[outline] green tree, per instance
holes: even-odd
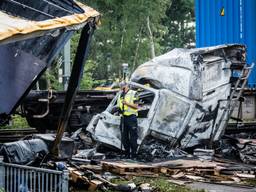
[[[194,20],[195,22],[194,5],[194,0],[172,0],[170,7],[167,9],[166,13],[166,17],[163,21],[163,25],[167,27],[168,29],[168,33],[164,36],[163,47],[165,47],[165,51],[172,49],[176,47],[183,47],[181,48],[194,46],[195,40],[195,27]]]
[[[95,73],[96,66],[94,62],[95,61],[90,60],[89,59],[86,63],[84,70],[83,76],[80,83],[80,88],[81,90],[92,89],[97,83],[98,82],[94,81],[93,77],[93,73]]]
[[[130,0],[79,0],[102,13],[101,24],[95,32],[92,41],[90,50],[89,61],[86,65],[84,72],[84,76],[81,88],[90,88],[95,86],[95,80],[106,80],[121,76],[121,67],[122,63],[128,63],[131,73],[139,65],[150,59],[153,56],[162,54],[176,47],[191,47],[195,41],[194,12],[194,0]],[[71,57],[73,62],[81,32],[76,32],[71,40]],[[56,76],[56,70],[54,67],[51,73],[52,86],[58,90],[60,86],[54,79]]]
[[[120,74],[121,70],[121,63],[128,63],[131,70],[135,69],[140,64],[150,59],[151,57],[151,39],[148,31],[147,22],[147,18],[149,18],[154,44],[156,55],[162,54],[161,42],[167,29],[163,26],[161,21],[165,16],[165,12],[169,4],[170,0],[159,0],[155,1],[149,0],[99,0],[97,1],[93,0],[83,1],[102,13],[101,26],[96,30],[91,50],[90,58],[96,62],[97,68],[97,74],[94,74],[94,78],[99,79],[108,79],[107,65],[110,65],[111,74]]]
[[[99,11],[102,15],[101,24],[95,32],[90,49],[90,61],[88,69],[85,69],[85,77],[89,75],[87,80],[82,79],[83,87],[89,88],[95,85],[92,81],[102,79],[113,79],[115,75],[121,77],[121,67],[122,63],[128,63],[131,72],[139,65],[150,59],[154,54],[159,55],[175,47],[188,47],[192,45],[195,40],[194,25],[194,0],[188,0],[125,0],[79,0]],[[74,57],[79,37],[79,32],[72,37],[72,54]],[[93,63],[94,67],[91,66]]]

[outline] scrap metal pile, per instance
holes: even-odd
[[[177,185],[186,186],[194,182],[213,183],[221,185],[227,185],[250,190],[254,189],[254,186],[247,182],[256,178],[256,166],[251,164],[244,164],[237,159],[225,158],[219,154],[215,154],[215,150],[195,149],[192,155],[183,151],[183,155],[175,156],[163,159],[155,159],[151,163],[142,159],[138,160],[122,159],[119,152],[106,153],[98,152],[93,144],[86,135],[80,132],[79,137],[76,133],[72,138],[63,137],[60,147],[60,155],[61,159],[53,161],[47,157],[49,150],[54,139],[54,134],[36,134],[31,138],[10,143],[3,144],[1,150],[1,154],[4,158],[4,162],[31,166],[57,170],[59,171],[68,170],[69,174],[70,189],[76,190],[80,189],[92,191],[100,190],[131,191],[155,191],[154,186],[147,183],[136,182],[136,177],[143,177],[155,179],[159,177],[169,182]],[[122,181],[121,184],[115,184],[116,180]]]
[[[59,147],[59,153],[58,160],[53,160],[50,152],[55,140],[55,134],[35,134],[17,142],[2,144],[1,151],[5,162],[60,170],[67,169],[70,174],[70,182],[72,187],[93,190],[100,190],[112,189],[122,191],[146,191],[154,190],[149,184],[140,185],[131,182],[134,176],[145,176],[155,177],[162,176],[172,183],[184,185],[192,180],[204,182],[227,183],[237,185],[244,185],[244,180],[249,178],[254,180],[256,167],[248,164],[242,164],[241,160],[247,163],[254,163],[252,151],[254,151],[254,140],[243,140],[235,139],[231,136],[223,136],[226,126],[233,109],[242,92],[243,86],[250,72],[250,68],[245,67],[245,48],[240,45],[224,45],[200,49],[177,49],[156,58],[138,67],[132,75],[130,87],[138,92],[140,108],[138,118],[139,143],[137,160],[123,160],[120,139],[120,117],[116,108],[116,103],[119,93],[115,97],[104,112],[94,116],[87,127],[82,127],[71,135],[66,134],[61,140]],[[115,184],[111,180],[116,178],[125,180],[129,182],[123,185]],[[230,156],[235,158],[236,162],[231,161]],[[238,164],[239,155],[241,159]]]
[[[94,116],[88,125],[83,122],[79,122],[76,127],[82,127],[71,135],[64,133],[69,121],[76,118],[70,118],[77,112],[93,114],[86,110],[96,103],[87,104],[94,100],[86,95],[87,101],[79,100],[79,93],[76,97],[91,37],[99,18],[98,12],[84,5],[78,4],[72,0],[61,1],[57,0],[34,1],[16,0],[5,0],[0,2],[0,57],[2,62],[0,69],[0,89],[5,90],[0,93],[0,125],[7,124],[11,116],[43,73],[51,64],[54,58],[62,48],[75,30],[82,29],[80,38],[67,91],[61,101],[62,109],[58,111],[58,122],[44,122],[36,127],[50,126],[58,128],[57,134],[35,134],[18,141],[1,144],[0,153],[5,163],[25,165],[50,169],[68,170],[70,174],[70,183],[75,187],[82,185],[84,189],[94,190],[101,189],[113,189],[123,191],[149,191],[154,190],[147,184],[137,186],[133,183],[122,185],[113,184],[110,179],[118,177],[143,176],[164,176],[173,183],[180,183],[189,180],[241,183],[244,178],[255,178],[255,166],[224,161],[221,157],[234,155],[240,157],[245,163],[255,163],[254,156],[255,140],[235,139],[231,136],[223,137],[226,126],[236,103],[240,98],[251,69],[245,65],[245,47],[241,45],[226,45],[197,49],[175,49],[148,62],[138,67],[131,76],[130,88],[137,91],[139,99],[138,131],[139,135],[138,144],[138,161],[122,160],[123,153],[120,140],[120,115],[116,103],[120,93],[115,96],[105,111]],[[26,114],[30,124],[40,123],[41,118],[53,113],[50,104],[54,105],[59,103],[48,99],[45,106],[41,106],[42,99],[35,102],[42,93],[37,93],[34,100],[25,100],[22,106],[23,113]],[[35,121],[39,117],[40,121]],[[8,174],[5,178],[10,178]]]
[[[212,183],[224,185],[225,184],[233,186],[247,188],[249,190],[255,187],[245,182],[248,179],[255,179],[255,172],[256,168],[255,166],[245,165],[229,161],[225,161],[216,159],[216,161],[202,160],[191,157],[189,158],[184,158],[175,160],[163,161],[155,163],[149,163],[135,162],[130,160],[112,161],[104,160],[95,165],[95,160],[93,165],[79,162],[79,161],[71,163],[71,167],[68,167],[71,177],[71,182],[77,185],[82,184],[86,188],[92,191],[102,189],[100,190],[112,189],[120,191],[152,191],[156,190],[153,186],[145,183],[134,183],[134,178],[139,177],[146,177],[155,178],[160,177],[165,178],[168,182],[183,186],[193,182],[194,181],[198,181],[206,183]],[[111,182],[115,179],[123,180],[125,184],[115,184]]]

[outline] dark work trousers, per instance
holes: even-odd
[[[125,155],[128,157],[136,158],[137,144],[138,135],[137,128],[138,130],[137,120],[137,116],[135,115],[131,115],[129,116],[124,116],[124,127],[122,135],[123,141],[122,141],[125,151]]]

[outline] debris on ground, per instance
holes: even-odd
[[[198,157],[199,159],[208,160],[212,160],[214,156],[214,150],[210,149],[202,149],[196,148],[195,150],[194,148],[193,155]]]
[[[109,175],[111,172],[112,176],[126,178],[128,184],[134,177],[144,177],[157,178],[161,177],[164,178],[170,182],[179,185],[185,185],[194,181],[206,183],[208,182],[213,183],[230,185],[245,186],[244,182],[248,179],[255,178],[256,166],[241,164],[234,162],[226,162],[223,160],[216,159],[212,161],[208,160],[200,160],[196,158],[190,158],[188,159],[180,159],[165,161],[154,163],[145,163],[129,160],[121,160],[117,161],[113,160],[108,160],[100,161],[95,171],[97,175],[92,168],[90,170],[81,165],[76,165],[72,164],[68,169],[70,172],[72,183],[82,182],[91,189],[102,189],[102,185],[106,188],[122,191],[133,191],[126,185],[118,186],[110,182],[110,180],[104,178],[103,173],[107,172]],[[135,187],[139,190],[152,191],[152,187],[147,183],[143,183]],[[100,166],[102,172],[98,172]],[[249,188],[253,187],[249,185],[245,185]]]
[[[244,186],[252,188],[250,184],[245,182],[249,179],[255,179],[256,166],[250,164],[256,163],[256,140],[252,138],[234,137],[230,135],[224,135],[224,131],[236,102],[240,97],[245,83],[240,80],[246,81],[251,70],[245,66],[245,47],[241,45],[224,45],[220,46],[197,49],[175,49],[140,66],[136,69],[131,78],[130,87],[138,92],[139,102],[140,107],[138,113],[138,144],[137,157],[133,159],[123,159],[123,150],[121,146],[120,115],[116,106],[119,93],[114,97],[105,111],[98,114],[90,108],[96,105],[98,96],[101,101],[108,97],[105,93],[93,92],[86,97],[90,105],[85,104],[83,100],[77,108],[72,108],[72,103],[78,103],[79,95],[75,98],[76,89],[67,93],[68,102],[65,100],[58,128],[57,134],[35,134],[27,137],[20,141],[1,144],[0,154],[4,162],[52,169],[60,171],[68,170],[69,174],[70,187],[93,191],[99,190],[104,191],[109,190],[130,192],[135,191],[147,192],[156,191],[155,186],[150,181],[134,182],[137,177],[157,179],[162,178],[168,183],[184,186],[193,182],[213,183],[223,185]],[[38,104],[33,102],[46,93],[36,93],[34,98],[23,105],[23,111],[31,123],[44,122],[38,128],[43,128],[48,122],[50,104],[58,106],[58,102],[52,98],[47,100],[46,110],[41,110],[41,102],[38,110],[34,110]],[[6,124],[9,120],[6,114],[10,114],[21,96],[28,89],[24,85],[15,100],[8,104],[5,110],[0,112],[0,123]],[[72,128],[80,128],[72,134],[64,133],[66,127],[69,122]],[[34,76],[28,79],[27,85],[34,80]],[[57,127],[56,121],[48,124]],[[119,178],[124,183],[115,183]],[[240,76],[234,76],[234,69]],[[40,73],[45,67],[34,73]],[[97,110],[101,111],[101,104]],[[90,116],[91,122],[87,121]],[[76,63],[77,68],[80,63]]]
[[[21,141],[23,140],[14,142],[6,143],[1,146],[0,153],[3,157],[5,162],[10,163],[21,164],[26,165],[30,164],[34,162],[38,159],[40,158],[42,159],[49,152],[48,147],[45,142],[41,139],[35,139],[27,140]]]

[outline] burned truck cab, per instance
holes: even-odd
[[[117,148],[121,148],[120,136],[120,119],[121,121],[120,113],[117,106],[117,101],[121,93],[120,91],[111,102],[105,111],[98,115],[94,116],[86,130],[91,133],[94,139],[110,146],[116,146]],[[129,82],[130,89],[137,91],[139,99],[138,122],[138,135],[139,137],[138,142],[140,145],[144,137],[148,134],[148,130],[150,126],[150,122],[153,118],[154,110],[156,107],[158,99],[158,90],[133,82]]]
[[[165,147],[170,149],[179,147],[183,149],[193,147],[200,145],[210,145],[219,140],[222,135],[237,100],[241,95],[242,87],[235,84],[245,84],[241,82],[241,77],[248,77],[248,72],[244,73],[245,69],[245,47],[241,45],[222,45],[218,46],[198,49],[175,49],[165,54],[155,58],[139,66],[132,75],[130,85],[139,92],[140,108],[138,119],[139,138],[138,143],[141,148],[149,143],[159,142],[164,144]],[[116,96],[107,109],[102,113],[93,118],[87,129],[95,140],[101,143],[120,149],[120,115],[112,113],[116,103],[118,96]]]

